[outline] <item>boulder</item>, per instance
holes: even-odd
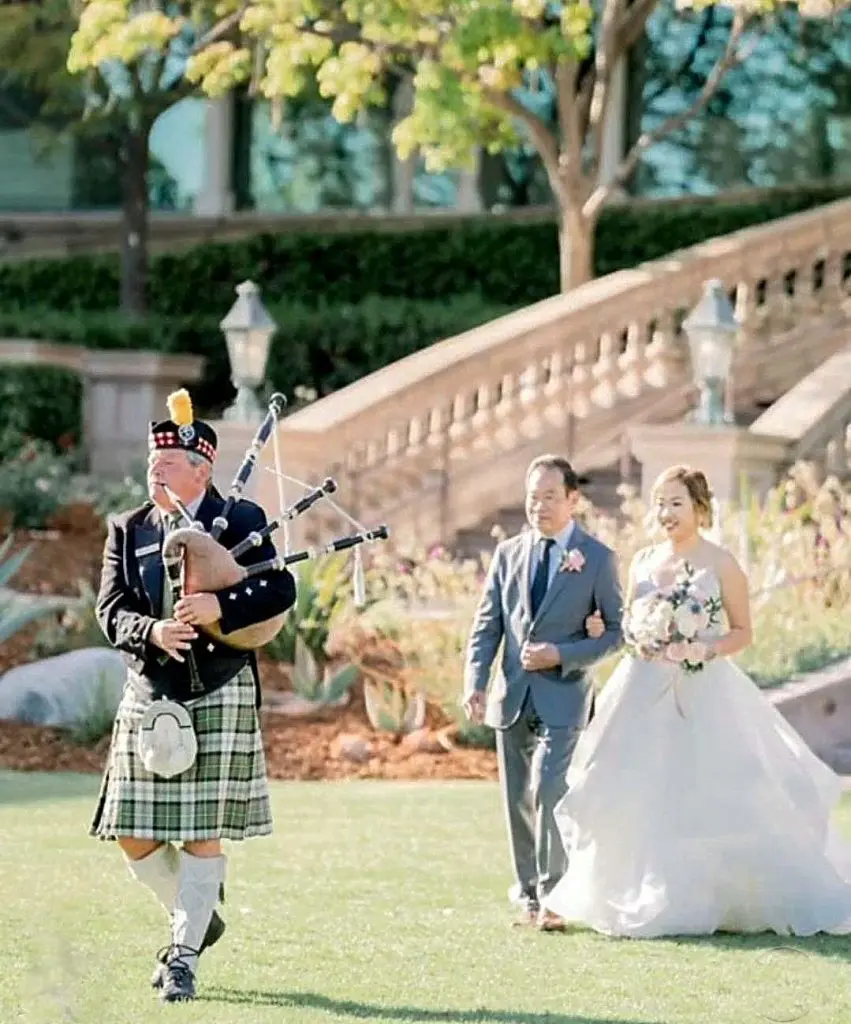
[[[362,764],[369,760],[372,754],[372,746],[366,738],[356,733],[346,733],[338,736],[332,741],[330,752],[332,757],[339,760],[347,760],[354,763]]]
[[[104,647],[96,647],[77,650],[11,669],[0,677],[0,719],[9,719],[34,725],[60,727],[78,726],[96,717],[100,720],[114,716],[122,695],[126,674],[124,661],[118,652]]]
[[[839,662],[767,691],[766,695],[813,751],[835,771],[844,775],[851,770],[851,658],[846,658]]]

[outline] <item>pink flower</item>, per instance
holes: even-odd
[[[579,549],[570,549],[564,556],[558,571],[580,572],[584,566],[585,562],[585,557]]]
[[[687,645],[688,651],[687,660],[694,663],[701,663],[705,661],[707,657],[708,651],[706,644],[700,641],[693,641]]]
[[[708,651],[707,647],[703,642],[697,641],[686,641],[670,644],[665,651],[665,657],[670,661],[677,663],[685,662],[687,661],[694,664],[705,662]]]
[[[670,644],[665,651],[665,657],[669,660],[677,663],[689,660],[690,656],[689,649],[690,645],[683,642]]]

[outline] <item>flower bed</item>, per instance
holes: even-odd
[[[264,732],[271,774],[277,778],[392,777],[493,778],[496,770],[491,730],[466,726],[458,707],[467,634],[488,560],[456,562],[442,548],[402,561],[388,547],[378,546],[367,561],[368,607],[356,613],[350,602],[349,559],[345,554],[302,566],[299,576],[299,601],[278,638],[259,654],[266,698]],[[851,497],[833,481],[819,487],[806,467],[799,467],[763,508],[747,507],[727,517],[722,528],[724,542],[737,554],[752,583],[755,642],[738,660],[760,685],[771,686],[851,653],[848,610],[851,605]],[[15,546],[33,546],[13,585],[30,593],[89,594],[76,618],[31,624],[0,647],[0,672],[21,663],[72,648],[104,642],[91,615],[91,597],[97,585],[103,541],[102,520],[79,503],[54,516],[47,532],[18,531]],[[96,770],[102,762],[104,739],[92,748],[76,747],[59,732],[0,722],[0,767]],[[632,492],[624,490],[621,522],[601,518],[589,505],[579,510],[585,526],[617,551],[623,575],[634,552],[652,541],[644,508]],[[618,655],[596,667],[596,683],[603,686]]]

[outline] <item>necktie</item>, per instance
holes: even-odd
[[[549,583],[549,574],[551,550],[555,542],[551,537],[543,540],[543,551],[533,581],[531,591],[531,605],[532,617],[536,616],[547,591]]]

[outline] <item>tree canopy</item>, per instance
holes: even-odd
[[[181,0],[149,0],[143,7],[129,0],[81,0],[82,10],[67,62],[72,72],[85,73],[114,61],[136,70],[164,60],[179,39],[192,38],[181,73],[208,96],[222,96],[241,84],[279,104],[300,94],[314,77],[338,122],[349,122],[369,105],[387,105],[389,84],[401,74],[412,82],[412,107],[393,129],[393,141],[401,159],[419,151],[432,172],[471,165],[477,146],[493,152],[530,140],[542,159],[559,213],[563,232],[564,287],[589,277],[589,238],[601,210],[615,188],[628,182],[646,149],[678,129],[709,102],[729,69],[745,58],[759,32],[770,30],[777,0],[736,0],[725,5],[732,12],[726,43],[690,105],[639,136],[612,176],[601,177],[606,120],[612,107],[612,85],[618,63],[638,43],[659,0]],[[528,98],[544,86],[556,95],[556,118],[553,124],[537,113]],[[846,5],[838,0],[806,0],[798,5],[803,15],[826,18]],[[677,3],[685,18],[710,5],[711,0]]]

